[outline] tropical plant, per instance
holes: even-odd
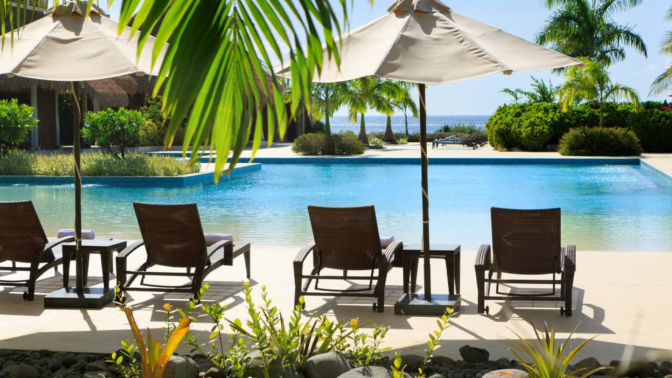
[[[547,20],[545,25],[538,33],[536,37],[536,43],[548,46],[557,51],[573,57],[583,57],[608,67],[614,63],[624,60],[626,55],[625,48],[629,46],[646,57],[647,53],[646,45],[641,36],[634,32],[634,26],[618,24],[612,17],[618,12],[626,10],[641,4],[643,0],[544,0],[545,5],[550,9],[555,9],[554,13]]]
[[[8,101],[4,100],[0,101],[0,156],[6,155],[10,149],[16,147],[26,139],[30,133],[33,127],[37,126],[38,121],[34,116],[34,108],[23,104],[19,105],[17,99],[12,99]]]
[[[639,139],[634,131],[623,128],[601,128],[579,127],[571,130],[560,139],[558,152],[562,155],[571,156],[639,156],[643,152]]]
[[[672,90],[672,63],[662,74],[657,77],[651,87],[650,95],[657,95]],[[672,31],[668,31],[666,38],[661,47],[661,53],[668,55],[672,55]],[[672,21],[672,6],[668,12],[667,18]]]
[[[513,97],[515,104],[519,103],[522,97],[527,97],[527,103],[538,103],[543,102],[552,103],[556,101],[557,90],[558,88],[553,86],[552,82],[549,80],[548,84],[542,79],[536,79],[535,77],[531,77],[533,82],[531,85],[533,89],[532,91],[525,91],[521,89],[517,89],[513,90],[506,87],[502,92],[508,94]]]
[[[636,109],[639,107],[640,100],[636,90],[618,83],[613,83],[605,66],[599,63],[584,59],[585,67],[574,66],[569,68],[566,74],[567,80],[558,90],[562,110],[566,112],[569,107],[584,101],[593,101],[597,103],[600,113],[600,119],[599,126],[604,127],[604,109],[607,102],[624,100],[633,103]]]
[[[477,127],[474,123],[457,123],[452,125],[446,125],[442,126],[439,130],[440,132],[451,133],[457,133],[472,134],[477,133],[483,131]]]
[[[118,149],[122,159],[124,159],[128,147],[135,146],[140,142],[141,130],[146,121],[142,113],[135,110],[129,110],[122,108],[116,111],[108,108],[109,109],[96,113],[92,112],[88,112],[85,118],[86,125],[82,132],[83,137],[87,142],[92,144],[97,142],[98,146],[105,149],[110,153],[117,155],[113,148],[114,146]]]
[[[392,80],[368,77],[364,77],[348,82],[348,86],[343,95],[344,104],[348,106],[350,121],[355,123],[358,115],[360,118],[360,129],[359,138],[365,145],[369,144],[366,131],[365,114],[368,109],[372,109],[387,115],[389,123],[389,118],[394,112],[394,107],[391,101],[395,101],[400,100],[402,91],[398,85]]]
[[[369,140],[369,148],[374,149],[383,149],[384,147],[383,143],[384,143],[382,139],[375,137],[370,137]]]
[[[519,341],[509,340],[516,349],[508,348],[520,363],[527,371],[530,378],[562,378],[569,377],[568,367],[579,352],[595,338],[593,337],[584,341],[573,349],[569,350],[569,344],[576,328],[564,342],[556,343],[555,331],[554,327],[549,330],[546,324],[543,335],[540,335],[533,323],[532,324],[536,338],[536,342],[527,340],[514,331]],[[571,376],[579,378],[586,378],[600,371],[607,369],[611,369],[611,367],[600,367],[590,371],[573,371]],[[526,359],[522,358],[521,354],[527,357]],[[523,361],[530,361],[531,363],[521,362]]]
[[[163,91],[163,115],[170,119],[167,134],[167,145],[171,144],[181,122],[190,113],[182,149],[197,151],[206,146],[217,153],[214,172],[216,177],[226,165],[229,171],[233,169],[248,141],[254,120],[253,152],[257,151],[261,143],[263,118],[268,120],[270,142],[275,132],[276,121],[281,136],[284,135],[289,117],[282,97],[279,81],[269,68],[273,58],[281,60],[288,56],[294,90],[290,108],[291,116],[295,114],[301,96],[309,98],[312,79],[326,63],[324,49],[332,64],[341,65],[338,42],[341,32],[340,23],[347,24],[349,9],[347,0],[336,0],[339,13],[329,0],[234,0],[225,2],[206,0],[185,0],[178,3],[162,0],[122,0],[119,21],[119,34],[127,25],[131,25],[132,35],[138,35],[138,57],[154,29],[157,28],[155,48],[150,57],[155,64],[165,47],[166,53],[155,83],[154,96]],[[0,19],[9,20],[11,42],[20,31],[17,27],[25,23],[28,6],[26,1],[0,0]],[[7,26],[4,21],[1,25],[3,48]],[[14,5],[20,17],[12,18]],[[94,1],[88,1],[88,14]],[[194,69],[194,62],[198,62],[198,69]],[[194,162],[198,154],[191,154]]]
[[[314,83],[311,91],[313,107],[313,115],[319,119],[325,118],[324,124],[325,128],[324,131],[327,135],[331,134],[330,123],[330,118],[333,117],[334,112],[342,105],[343,97],[342,96],[347,84],[343,82],[337,83]]]
[[[408,113],[409,110],[414,118],[418,118],[419,114],[419,109],[412,97],[411,91],[416,85],[412,83],[405,82],[399,81],[398,84],[404,89],[399,100],[395,101],[396,107],[404,113],[405,123],[405,133],[407,138],[409,136],[408,125]]]

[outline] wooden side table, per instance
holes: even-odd
[[[460,294],[460,254],[460,245],[431,244],[430,258],[438,258],[445,259],[447,271],[447,276],[449,291],[450,295]],[[411,288],[410,293],[415,293],[416,289],[418,265],[422,254],[420,245],[415,245],[411,244],[404,247],[403,256],[403,285],[405,293],[409,293],[409,280]]]
[[[107,292],[109,288],[109,273],[112,272],[112,256],[114,252],[119,252],[128,246],[126,241],[103,240],[93,240],[82,240],[80,244],[80,252],[83,258],[83,265],[81,275],[79,271],[77,276],[78,282],[78,290],[80,285],[87,286],[88,282],[88,269],[90,254],[98,252],[101,256],[101,262],[103,274],[104,288]],[[64,288],[69,288],[69,266],[70,261],[76,252],[76,243],[65,243],[63,246],[63,282]]]

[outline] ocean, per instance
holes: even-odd
[[[473,124],[480,128],[484,129],[486,121],[490,118],[490,115],[431,115],[427,117],[427,131],[431,133],[436,131],[445,125],[464,124]],[[359,121],[355,124],[351,123],[347,116],[336,116],[330,119],[330,123],[332,132],[354,131],[357,135],[359,132]],[[386,117],[378,115],[367,115],[365,119],[367,133],[376,132],[384,132],[386,127]],[[393,132],[400,133],[405,132],[405,127],[404,116],[392,116],[392,123]],[[408,120],[409,128],[409,133],[419,133],[419,119],[409,116]]]

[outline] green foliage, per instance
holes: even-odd
[[[325,134],[317,134],[313,133],[305,134],[296,139],[292,147],[292,151],[298,154],[305,155],[354,155],[363,154],[366,148],[360,141],[354,133],[349,131],[344,133],[334,134],[329,135]]]
[[[508,94],[513,97],[515,104],[519,103],[522,97],[527,97],[527,103],[533,103],[546,102],[551,103],[555,102],[558,88],[553,86],[552,82],[549,80],[548,84],[542,79],[536,79],[535,77],[531,77],[533,82],[532,86],[533,90],[531,92],[518,89],[513,90],[506,87],[502,92]]]
[[[514,332],[519,341],[509,340],[517,350],[509,348],[518,361],[529,361],[531,363],[519,362],[528,372],[530,378],[562,378],[571,377],[586,378],[600,371],[607,369],[611,369],[611,367],[602,367],[589,371],[576,371],[569,375],[567,371],[568,367],[579,352],[594,339],[594,337],[584,341],[571,350],[569,348],[570,342],[574,332],[572,332],[564,342],[556,343],[555,328],[549,329],[545,323],[545,332],[541,336],[532,322],[536,338],[536,342],[527,340],[520,336],[518,333]]]
[[[408,137],[405,136],[401,137],[397,137],[395,136],[396,143],[399,144],[408,144]]]
[[[382,352],[389,350],[391,348],[383,348],[382,345],[384,339],[389,331],[389,327],[373,325],[373,331],[370,338],[368,334],[360,333],[361,328],[369,323],[368,322],[360,325],[358,319],[351,319],[350,322],[351,331],[348,332],[344,327],[340,327],[341,336],[346,335],[340,338],[343,342],[335,345],[334,349],[346,357],[352,366],[356,367],[367,366],[377,363],[382,357]]]
[[[37,126],[38,120],[33,117],[34,108],[23,104],[19,105],[17,99],[13,99],[9,101],[5,100],[0,101],[0,155],[6,155],[11,148],[15,148],[27,138],[33,127]]]
[[[482,131],[473,123],[457,123],[452,125],[446,125],[442,126],[439,130],[440,132],[449,133],[455,133],[472,134],[477,133]]]
[[[651,87],[650,95],[660,95],[671,90],[672,90],[672,64],[670,64],[654,81]],[[668,55],[672,55],[672,31],[668,31],[665,39],[661,47],[661,53]],[[672,6],[668,12],[667,16],[668,20],[672,20]]]
[[[164,146],[166,142],[171,142],[167,145],[180,144],[184,141],[184,127],[187,122],[182,122],[179,126],[172,140],[167,141],[166,137],[168,129],[169,119],[165,119],[161,110],[162,104],[162,97],[158,95],[155,99],[147,95],[147,105],[137,110],[143,114],[146,122],[141,126],[139,144],[141,146]]]
[[[177,176],[200,172],[200,164],[193,165],[179,161],[171,157],[133,153],[128,154],[124,160],[119,159],[111,155],[98,152],[81,154],[82,176]],[[30,175],[53,176],[74,176],[74,165],[71,154],[36,154],[24,151],[12,150],[5,156],[0,157],[0,175]]]
[[[138,353],[138,348],[127,339],[121,341],[122,349],[118,355],[116,351],[111,354],[111,359],[106,361],[107,362],[116,366],[119,373],[125,378],[133,378],[141,376],[140,362],[136,359],[136,353]]]
[[[117,111],[110,109],[96,113],[90,112],[85,116],[86,127],[82,130],[83,138],[89,143],[93,144],[97,142],[100,147],[105,149],[114,154],[113,146],[119,150],[122,159],[125,158],[126,149],[136,145],[140,142],[141,128],[145,123],[145,119],[142,113],[138,111],[122,108]]]
[[[641,36],[634,32],[634,26],[619,24],[612,18],[616,13],[641,4],[642,0],[544,0],[545,5],[554,11],[536,37],[536,43],[547,46],[566,55],[574,57],[584,57],[608,66],[616,62],[623,61],[626,56],[626,47],[630,47],[647,57],[647,48]]]
[[[657,110],[642,111],[637,113],[631,112],[626,119],[626,125],[635,132],[641,141],[643,150],[648,152],[667,153],[672,152],[672,111],[661,111]]]
[[[336,83],[314,83],[311,92],[313,109],[313,115],[319,119],[325,119],[322,130],[318,131],[318,129],[313,125],[315,132],[321,132],[327,134],[331,134],[330,123],[330,118],[333,117],[334,112],[343,104],[345,97],[345,93],[347,90],[347,83],[343,82]]]
[[[384,148],[383,144],[383,140],[379,138],[375,137],[369,137],[369,148],[374,149],[382,149]]]
[[[486,126],[489,142],[494,148],[505,149],[519,148],[528,151],[536,151],[543,150],[547,144],[552,143],[555,135],[555,129],[563,127],[559,123],[560,112],[557,104],[537,103],[535,104],[520,104],[500,107],[494,115],[487,121]]]
[[[163,145],[165,134],[165,130],[162,130],[161,127],[156,125],[152,120],[148,119],[143,124],[140,129],[139,142],[139,146],[158,146]]]
[[[635,133],[631,130],[620,128],[597,128],[582,127],[571,130],[560,139],[559,153],[563,155],[572,156],[639,156],[642,152],[639,139]]]

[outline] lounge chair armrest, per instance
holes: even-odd
[[[231,250],[233,246],[233,242],[230,240],[220,240],[207,248],[207,254],[209,258],[212,254],[214,254],[218,249],[223,248],[227,246],[231,246]]]
[[[68,236],[56,240],[51,242],[46,245],[41,253],[42,254],[46,252],[63,243],[76,241],[74,236]]]
[[[383,252],[382,256],[384,260],[388,263],[393,264],[401,260],[402,255],[404,246],[403,247],[403,242],[395,242],[390,243]]]
[[[128,246],[117,255],[117,261],[124,260],[126,260],[129,255],[139,248],[144,245],[144,241],[140,240],[135,242],[129,246]]]
[[[315,243],[313,242],[314,243],[310,243],[304,247],[302,249],[299,253],[294,260],[294,265],[296,266],[297,265],[302,266],[305,260],[311,252],[314,252],[315,248]]]
[[[562,256],[563,260],[562,264],[564,272],[572,272],[572,273],[576,271],[576,245],[567,245],[564,249]]]
[[[480,245],[475,262],[475,266],[477,270],[489,270],[491,266],[491,246],[487,244]]]

